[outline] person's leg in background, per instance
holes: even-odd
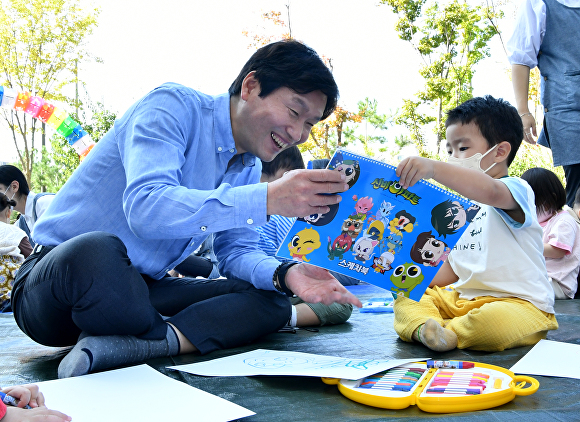
[[[575,164],[571,165],[567,165],[563,166],[564,171],[566,180],[566,184],[565,188],[566,192],[566,202],[569,207],[573,208],[574,204],[575,196],[577,191],[580,186],[580,164]]]

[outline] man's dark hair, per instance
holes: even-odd
[[[311,169],[326,169],[330,160],[331,159],[315,159],[310,161],[309,164],[311,167]]]
[[[508,168],[512,162],[521,144],[523,137],[523,127],[521,119],[516,109],[508,102],[502,99],[497,99],[489,95],[488,96],[471,98],[448,112],[445,124],[446,128],[453,124],[461,123],[465,125],[474,122],[478,127],[482,135],[487,141],[490,148],[504,141],[510,142],[511,150],[507,160]]]
[[[338,98],[338,88],[331,72],[314,50],[295,40],[285,40],[266,45],[255,52],[244,66],[228,90],[231,97],[240,94],[243,81],[250,72],[255,71],[255,76],[260,84],[260,97],[265,97],[280,87],[286,87],[300,94],[306,94],[319,90],[326,95],[327,99],[325,109],[321,120],[326,119],[335,109]]]
[[[578,188],[576,192],[575,197],[574,205],[580,205],[580,188]]]
[[[545,168],[529,168],[520,177],[527,182],[534,192],[535,200],[535,205],[538,212],[554,213],[561,210],[566,203],[566,194],[562,183],[555,173]]]
[[[287,171],[298,169],[304,169],[305,167],[302,156],[297,146],[292,146],[292,147],[285,149],[281,152],[270,162],[262,162],[262,174],[272,178],[281,168]]]
[[[6,165],[0,166],[0,183],[7,187],[14,181],[16,181],[19,183],[19,187],[18,194],[26,196],[29,194],[30,190],[28,183],[24,175],[21,170],[16,167],[12,165]]]

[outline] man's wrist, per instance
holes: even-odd
[[[284,294],[289,297],[295,296],[294,294],[286,285],[286,275],[289,269],[293,266],[299,264],[296,262],[288,261],[279,265],[276,269],[273,275],[273,284],[277,291]]]

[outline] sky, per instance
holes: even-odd
[[[90,62],[79,65],[79,78],[85,82],[91,100],[103,102],[105,107],[121,115],[133,103],[154,88],[165,82],[177,82],[210,94],[224,93],[255,49],[249,47],[250,39],[242,34],[243,30],[265,35],[263,27],[274,28],[261,18],[263,12],[274,10],[282,12],[282,19],[287,20],[286,0],[163,0],[94,0],[93,4],[101,8],[98,25],[88,40],[87,48],[93,55],[101,58],[103,63]],[[422,61],[410,44],[399,39],[394,27],[398,19],[387,5],[378,5],[378,0],[289,0],[292,35],[316,50],[320,54],[332,59],[333,73],[340,90],[339,104],[351,110],[357,110],[357,102],[367,97],[377,100],[379,113],[389,113],[400,107],[404,98],[411,98],[421,88],[424,80],[418,73]],[[495,37],[491,44],[492,55],[477,66],[473,83],[475,96],[489,94],[514,102],[511,84],[506,71],[509,65],[499,39]],[[4,129],[0,134],[0,162],[16,158],[11,135]],[[504,8],[506,18],[499,23],[505,40],[512,28],[514,4],[509,2]],[[399,133],[403,129],[393,129],[392,134]],[[473,5],[480,2],[469,0]]]

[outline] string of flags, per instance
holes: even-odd
[[[80,124],[70,117],[67,112],[38,96],[34,96],[29,92],[21,92],[11,88],[0,86],[0,107],[7,109],[12,109],[25,112],[32,117],[42,121],[53,128],[68,141],[69,145],[79,154],[81,161],[87,156],[95,144],[90,135],[82,128]]]

